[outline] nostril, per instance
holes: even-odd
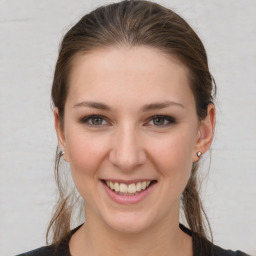
[[[145,163],[146,161],[146,156],[144,151],[135,147],[128,146],[124,147],[125,146],[120,146],[112,149],[108,156],[110,161],[112,164],[125,172],[128,172],[141,165]]]

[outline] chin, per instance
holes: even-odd
[[[113,216],[109,216],[109,218],[105,219],[106,224],[112,229],[118,232],[126,234],[131,234],[140,233],[144,231],[149,228],[152,224],[152,220],[151,222],[149,216],[145,216],[145,214],[131,213],[120,213]]]

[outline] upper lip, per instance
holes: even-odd
[[[146,181],[151,181],[149,182],[154,181],[156,180],[154,179],[147,179],[149,178],[141,179],[126,180],[120,179],[113,179],[109,178],[111,179],[105,178],[107,179],[102,179],[102,181],[112,181],[114,184],[114,182],[121,183],[129,185],[129,184],[141,182]]]

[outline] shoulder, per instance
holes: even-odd
[[[213,255],[216,256],[250,256],[246,254],[245,253],[238,250],[239,251],[226,250],[216,245],[214,245],[213,248]]]
[[[199,236],[198,233],[193,232],[182,224],[180,224],[180,228],[186,233],[191,236],[192,236],[193,246],[193,255],[198,256],[203,256],[207,255],[216,256],[250,256],[239,250],[237,251],[227,250],[220,247],[214,244],[208,240]]]
[[[49,256],[52,256],[54,252],[54,247],[52,246],[45,246],[40,248],[27,252],[17,255],[18,256],[47,256],[45,255]]]
[[[71,256],[69,249],[69,243],[71,236],[83,225],[81,225],[76,228],[70,231],[60,242],[55,245],[54,244],[47,246],[41,247],[37,249],[24,253],[17,255],[18,256]]]
[[[60,243],[56,245],[52,245],[41,247],[37,249],[24,253],[17,255],[18,256],[70,256],[69,247],[68,242],[70,241],[66,239],[63,239]]]
[[[19,256],[50,256],[54,255],[55,249],[57,249],[52,246],[46,246],[39,248],[22,254],[16,255]],[[250,256],[240,251],[236,251],[226,250],[218,246],[214,245],[213,246],[213,255],[216,256]],[[63,254],[60,252],[56,254],[62,256],[66,255],[68,256],[70,254]],[[59,254],[60,253],[62,254]]]
[[[18,256],[70,256],[69,248],[67,239],[62,241],[57,245],[53,245],[41,247],[37,249],[24,253],[17,255]]]

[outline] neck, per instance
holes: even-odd
[[[84,255],[82,256],[90,255],[99,256],[97,255],[116,256],[122,255],[123,256],[153,256],[157,255],[166,256],[192,255],[192,239],[179,228],[179,219],[163,219],[161,222],[154,226],[135,234],[133,233],[122,233],[112,229],[99,221],[95,221],[93,216],[88,215],[86,221],[86,222],[72,237],[70,243],[70,250],[72,255],[77,256]]]

